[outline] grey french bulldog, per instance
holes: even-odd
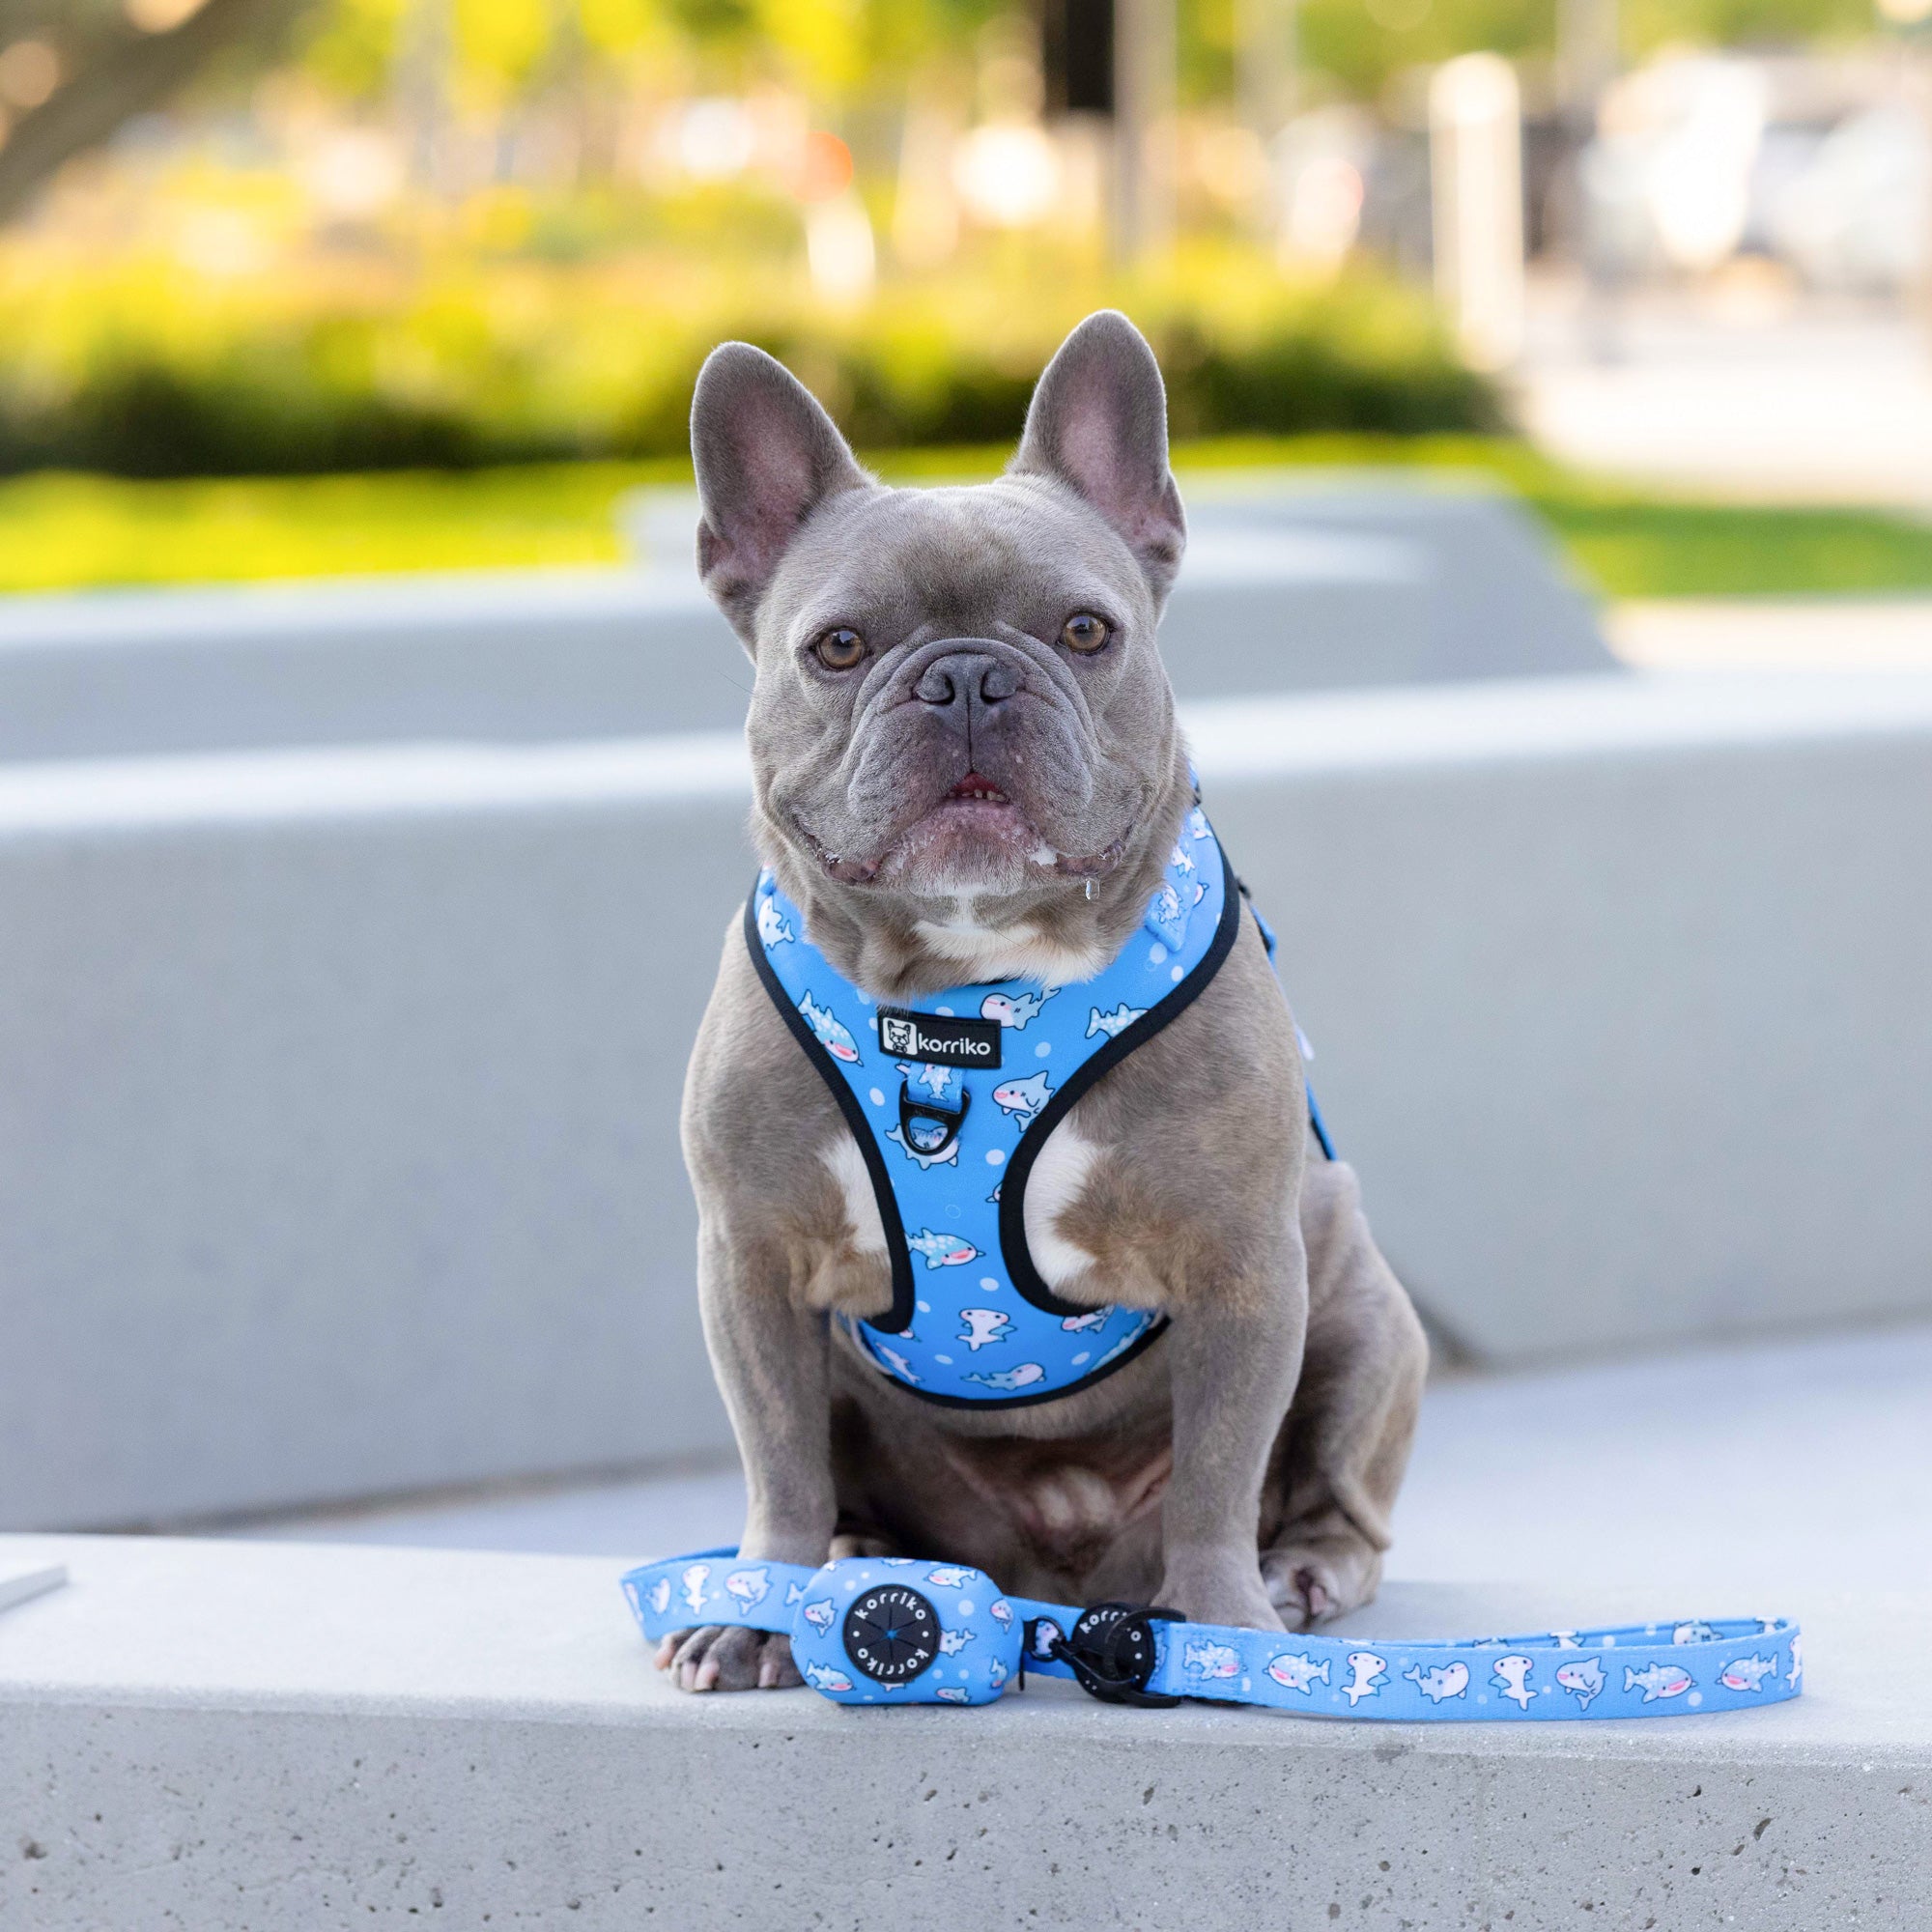
[[[1171,1320],[1156,1342],[1093,1385],[1025,1406],[936,1406],[882,1374],[838,1316],[881,1316],[894,1300],[884,1225],[846,1118],[765,990],[735,923],[689,1068],[682,1139],[700,1211],[699,1293],[708,1346],[738,1438],[749,1491],[745,1556],[815,1566],[833,1555],[900,1553],[979,1566],[1009,1591],[1051,1601],[1160,1603],[1198,1622],[1299,1629],[1365,1604],[1377,1589],[1426,1368],[1424,1332],[1362,1216],[1355,1177],[1311,1135],[1294,1024],[1254,921],[1199,997],[1093,1086],[1050,1133],[1023,1202],[1032,1263],[1062,1301],[1163,1311]],[[824,410],[777,361],[744,343],[721,346],[701,370],[693,408],[700,574],[756,668],[749,719],[755,843],[831,965],[876,1001],[1014,978],[1061,986],[1092,978],[1138,928],[1194,794],[1155,631],[1183,553],[1186,525],[1168,457],[1164,386],[1152,352],[1124,316],[1102,311],[1072,331],[1037,384],[1018,451],[1002,479],[977,488],[887,489],[863,470]],[[673,1634],[657,1659],[687,1690],[797,1685],[786,1637],[715,1625]]]

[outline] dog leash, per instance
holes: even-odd
[[[647,1639],[715,1623],[790,1635],[794,1661],[806,1682],[835,1703],[985,1705],[1032,1672],[1069,1678],[1101,1701],[1154,1708],[1200,1698],[1355,1719],[1519,1721],[1668,1716],[1754,1708],[1799,1696],[1804,1679],[1801,1628],[1784,1618],[1699,1620],[1454,1640],[1393,1640],[1328,1637],[1190,1623],[1158,1606],[1108,1603],[1081,1609],[1003,1594],[984,1573],[967,1566],[902,1558],[840,1558],[818,1568],[740,1558],[724,1548],[644,1565],[624,1576],[621,1586]]]

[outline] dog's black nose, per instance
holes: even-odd
[[[930,660],[913,686],[914,696],[936,710],[947,711],[963,724],[978,708],[996,705],[1012,696],[1018,688],[1016,668],[997,654],[980,650],[957,650]]]

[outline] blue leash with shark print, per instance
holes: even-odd
[[[1778,1617],[1683,1622],[1452,1640],[1392,1640],[1328,1637],[1188,1623],[1158,1607],[1109,1603],[1084,1609],[1004,1595],[982,1571],[917,1558],[840,1558],[816,1569],[769,1561],[741,1562],[733,1549],[716,1549],[644,1565],[623,1577],[623,1590],[646,1638],[714,1624],[789,1634],[794,1662],[810,1686],[845,1704],[989,1703],[1033,1671],[1073,1679],[1101,1701],[1159,1707],[1186,1698],[1264,1706],[1310,1716],[1393,1720],[1550,1720],[1683,1715],[1754,1708],[1799,1696],[1803,1683],[1802,1631]]]

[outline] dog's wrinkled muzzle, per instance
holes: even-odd
[[[1173,1610],[1115,1603],[1080,1609],[1004,1595],[984,1573],[971,1567],[906,1558],[848,1557],[815,1568],[742,1558],[724,1548],[642,1566],[623,1577],[623,1589],[647,1638],[717,1623],[789,1634],[794,1662],[807,1683],[836,1703],[985,1705],[1031,1671],[1072,1679],[1102,1702],[1167,1706],[1188,1697],[1365,1719],[1524,1721],[1678,1715],[1751,1708],[1799,1696],[1804,1670],[1800,1628],[1783,1618],[1696,1620],[1457,1640],[1393,1641],[1297,1634],[1185,1623]]]

